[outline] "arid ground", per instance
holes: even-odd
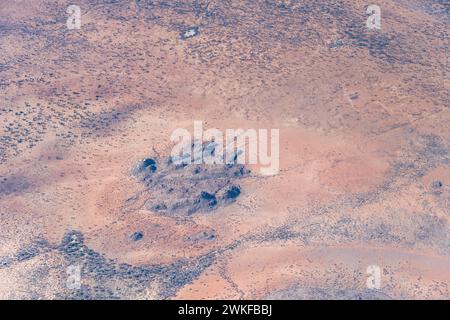
[[[0,11],[0,299],[450,299],[450,184],[449,3],[444,0],[178,0],[1,0]],[[196,119],[207,128],[280,129],[280,172],[275,175],[261,175],[259,165],[223,166],[190,165],[178,167],[168,163],[172,148],[171,134],[177,127],[191,130]],[[381,7],[381,29],[368,29],[366,8],[373,3]],[[81,10],[81,29],[68,29],[67,6],[76,4]],[[373,268],[380,270],[378,286],[369,286]],[[80,286],[72,283],[74,266],[80,271]]]

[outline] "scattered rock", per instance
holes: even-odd
[[[150,158],[146,158],[138,163],[133,170],[133,174],[136,176],[138,176],[144,173],[144,174],[153,173],[157,171],[157,164],[155,160]]]
[[[142,232],[138,231],[134,233],[130,236],[130,237],[132,241],[138,241],[143,239],[144,235]]]
[[[359,98],[359,94],[356,92],[357,93],[353,93],[350,95],[350,99],[352,100],[355,100]]]
[[[153,172],[154,172],[158,169],[157,168],[155,160],[148,158],[144,160],[143,161],[142,165],[144,169],[150,168],[149,169]]]
[[[241,191],[240,187],[236,186],[232,186],[226,193],[225,196],[226,199],[235,199],[240,195]]]
[[[217,236],[215,231],[211,230],[213,231],[205,231],[193,234],[186,237],[185,236],[185,241],[188,242],[192,242],[192,243],[204,241],[211,241],[215,239],[216,239]]]
[[[435,180],[432,184],[432,187],[435,189],[439,189],[443,187],[443,182],[438,180],[436,182]]]
[[[211,208],[217,205],[217,201],[216,196],[210,193],[206,192],[202,192],[201,195],[201,199],[206,201],[209,207]]]

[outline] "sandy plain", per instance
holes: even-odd
[[[449,10],[444,1],[377,1],[382,10],[382,30],[369,30],[365,27],[367,2],[358,0],[326,1],[125,1],[77,0],[82,12],[81,30],[67,30],[67,1],[3,1],[0,5],[0,222],[0,299],[267,299],[450,299],[450,124],[448,68]],[[173,146],[169,136],[177,127],[192,130],[194,120],[202,120],[207,128],[280,129],[280,174],[262,177],[257,166],[246,166],[250,173],[230,181],[242,190],[238,198],[209,211],[188,215],[159,213],[145,205],[147,200],[164,202],[171,197],[146,188],[131,172],[142,158],[167,159]],[[381,288],[374,290],[367,289],[367,267],[374,265],[381,267]],[[188,185],[195,176],[190,166],[173,172],[172,186]],[[75,290],[67,287],[67,267],[81,265],[81,287]],[[184,40],[183,33],[197,26],[197,35]],[[133,233],[140,232],[143,238],[133,242]]]

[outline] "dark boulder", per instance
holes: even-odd
[[[217,200],[215,195],[204,191],[201,194],[201,200],[202,200],[206,201],[209,207],[211,208],[216,206],[217,204]]]
[[[149,168],[151,172],[155,172],[157,170],[157,166],[155,160],[149,158],[142,160],[142,168],[145,169]]]
[[[435,189],[439,189],[443,187],[443,182],[438,180],[436,181],[434,181],[432,185],[433,188]]]
[[[138,231],[134,233],[130,236],[130,237],[132,241],[138,241],[142,239],[143,239],[144,234],[142,232]]]
[[[229,188],[225,194],[225,199],[235,199],[240,195],[241,191],[240,187],[236,186],[232,186],[230,189]]]

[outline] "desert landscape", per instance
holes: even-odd
[[[301,0],[3,0],[0,9],[0,299],[450,299],[450,179],[449,2],[444,0]],[[172,133],[181,127],[192,133],[195,121],[202,121],[204,129],[279,129],[279,170],[274,174],[262,174],[261,164],[199,164],[177,165],[171,162]],[[367,28],[367,7],[374,4],[381,8],[381,29]],[[69,28],[70,5],[80,7],[80,28]]]

